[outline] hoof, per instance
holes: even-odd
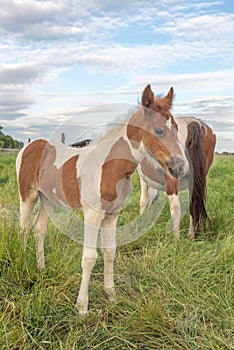
[[[85,301],[78,298],[77,300],[76,307],[80,316],[84,316],[87,315],[88,311],[88,300],[89,299],[85,298],[86,299]]]
[[[83,306],[78,303],[77,302],[76,307],[78,311],[79,316],[83,316],[87,315],[88,311],[87,307],[85,306]]]
[[[195,238],[195,236],[194,232],[191,233],[190,231],[188,234],[188,238],[192,240],[196,239]]]
[[[45,269],[45,263],[43,262],[38,262],[37,265],[38,269],[41,271]]]
[[[117,302],[116,291],[115,293],[115,288],[113,287],[114,288],[105,289],[105,293],[109,301],[115,303]]]

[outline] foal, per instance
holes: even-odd
[[[34,233],[36,245],[37,261],[38,268],[44,268],[44,241],[48,217],[48,209],[55,204],[59,204],[77,209],[82,209],[84,214],[84,237],[82,263],[82,278],[77,303],[79,314],[86,314],[88,307],[88,292],[90,276],[97,258],[97,241],[99,230],[101,235],[101,246],[104,257],[104,288],[109,299],[114,301],[115,295],[113,269],[116,247],[116,224],[122,204],[130,190],[130,179],[138,164],[146,157],[154,159],[159,163],[169,178],[182,176],[187,171],[188,163],[177,136],[177,126],[171,114],[160,113],[157,109],[152,98],[153,93],[149,84],[145,89],[142,96],[142,106],[122,124],[110,132],[103,138],[95,143],[91,142],[87,147],[78,149],[40,139],[29,144],[21,150],[17,158],[17,173],[20,201],[20,225],[25,230],[24,243],[26,247],[30,225],[30,218],[36,202],[40,197],[40,207],[34,223]],[[172,87],[165,99],[166,104],[171,105],[173,97]]]

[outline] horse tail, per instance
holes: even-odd
[[[207,220],[210,224],[210,220],[205,207],[206,201],[206,161],[205,154],[203,146],[203,128],[200,122],[192,121],[188,126],[188,134],[186,142],[186,148],[191,167],[190,177],[189,182],[190,198],[190,214],[192,217],[194,229],[194,237],[197,237],[198,234],[202,225],[205,233]]]

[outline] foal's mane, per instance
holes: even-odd
[[[153,105],[154,103],[154,108],[155,108],[157,112],[159,112],[163,110],[165,111],[169,111],[171,107],[169,104],[168,99],[164,98],[166,97],[160,97],[163,95],[158,95],[156,96],[155,97],[154,101]]]
[[[154,96],[154,99],[153,106],[150,108],[157,112],[168,111],[171,109],[171,105],[169,103],[168,99],[163,96],[163,98],[161,94]],[[141,100],[140,102],[138,99],[138,105],[142,106]]]
[[[139,107],[129,110],[126,114],[125,114],[116,118],[114,121],[110,121],[107,125],[107,130],[102,133],[93,139],[90,144],[91,146],[97,144],[102,141],[104,140],[108,140],[116,138],[127,124],[131,116],[136,113],[139,109]]]

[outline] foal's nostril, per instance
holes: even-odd
[[[183,176],[185,172],[185,163],[179,156],[175,155],[170,158],[171,159],[167,162],[168,168],[168,169],[170,173],[173,177],[178,178]]]
[[[172,177],[173,175],[174,178],[178,178],[179,176],[178,177],[178,172],[175,168],[169,167],[169,171]]]
[[[172,156],[166,163],[166,164],[171,175],[176,178],[178,177],[178,170],[174,159],[173,158]]]
[[[183,176],[184,172],[184,162],[182,165],[181,163],[178,167],[178,173],[179,177],[182,176]]]

